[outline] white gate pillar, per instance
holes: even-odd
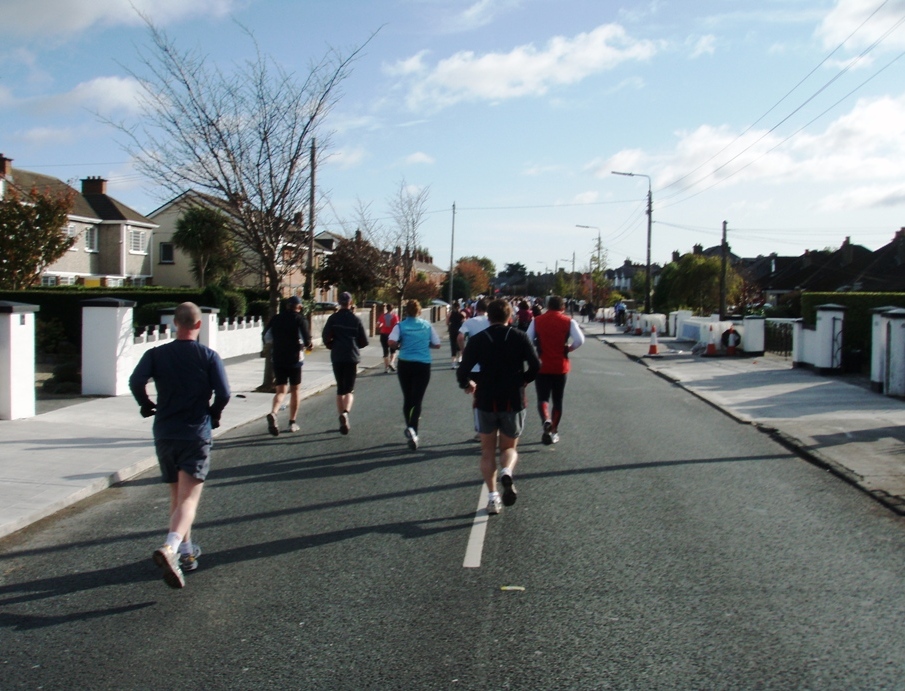
[[[81,301],[82,309],[82,395],[96,395],[117,396],[129,393],[128,380],[135,365],[133,351],[133,309],[136,302],[112,298],[99,298]]]
[[[743,317],[743,336],[741,344],[741,348],[746,354],[756,356],[763,356],[765,351],[765,325],[766,319],[762,316],[752,316]]]
[[[0,420],[11,420],[35,416],[35,314],[40,306],[8,301],[0,301]]]
[[[893,306],[882,306],[870,310],[872,317],[871,343],[870,378],[870,387],[872,391],[882,393],[884,389],[886,376],[887,326],[888,321],[885,316],[888,312],[897,309]]]
[[[905,397],[905,309],[894,309],[884,314],[887,322],[886,380],[885,393],[891,396]]]
[[[817,370],[824,373],[841,370],[842,362],[842,333],[844,321],[845,306],[834,304],[827,304],[816,307],[816,329],[817,349],[814,365]]]

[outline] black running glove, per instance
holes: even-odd
[[[156,411],[156,404],[149,402],[142,405],[140,409],[140,412],[143,418],[147,418],[155,415]]]

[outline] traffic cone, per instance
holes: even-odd
[[[732,356],[736,356],[736,334],[733,325],[730,325],[728,333],[727,346],[727,355]]]
[[[709,341],[706,349],[705,356],[717,356],[717,351],[715,337],[713,327],[711,324],[710,328]]]
[[[636,314],[635,322],[634,335],[642,335],[642,323],[640,318]]]
[[[660,356],[659,350],[657,334],[656,326],[652,324],[651,329],[651,337],[649,349],[648,356]]]

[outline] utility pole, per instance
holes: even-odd
[[[454,265],[454,247],[455,225],[456,205],[453,201],[452,208],[452,223],[451,240],[450,261],[449,284],[449,298],[448,303],[453,304],[453,297]]]
[[[309,300],[313,298],[314,292],[314,255],[315,243],[314,239],[315,223],[315,183],[316,161],[316,143],[312,138],[310,156],[310,178],[309,201],[308,230],[309,228],[309,244],[307,260],[307,278],[304,293],[305,299]]]
[[[723,321],[727,319],[727,274],[728,254],[727,231],[727,221],[724,220],[722,224],[721,264],[721,269],[719,286],[720,298],[720,320]]]
[[[651,275],[651,248],[652,214],[652,184],[651,177],[647,175],[630,172],[626,172],[612,171],[612,174],[632,177],[636,176],[646,178],[649,186],[647,198],[647,245],[646,278],[645,313],[651,314],[651,298],[652,294]]]
[[[647,210],[647,246],[646,269],[646,278],[645,313],[652,314],[652,307],[651,303],[652,299],[651,266],[651,248],[652,214],[652,192],[650,178],[648,177],[649,186]]]

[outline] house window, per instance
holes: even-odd
[[[45,275],[47,274],[41,276],[41,286],[57,286],[57,277],[52,275]]]
[[[175,263],[174,252],[174,245],[170,242],[161,242],[159,245],[159,263],[164,264],[171,264]]]
[[[65,229],[66,236],[71,239],[77,238],[78,234],[75,224],[69,223]],[[78,251],[78,247],[74,241],[70,247],[69,246],[69,251]]]
[[[85,248],[87,252],[99,252],[98,239],[98,229],[95,225],[86,229],[85,234]]]
[[[146,236],[145,230],[129,227],[129,247],[131,253],[136,253],[143,254],[147,253],[145,240]]]

